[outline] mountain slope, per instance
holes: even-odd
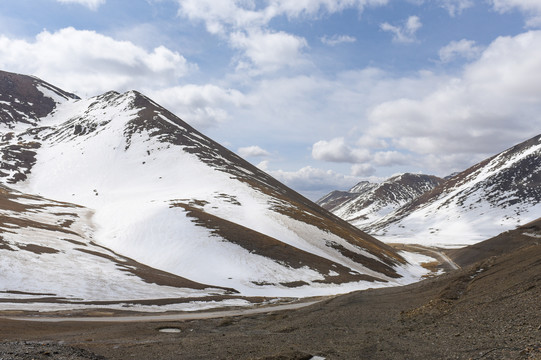
[[[68,93],[48,83],[36,78],[0,71],[0,105],[0,123],[3,128],[15,129],[22,127],[16,125],[30,125],[35,126],[39,124],[41,118],[46,116],[55,109],[57,103],[69,99],[78,99],[77,96]]]
[[[474,166],[455,176],[445,183],[402,207],[370,226],[368,231],[383,237],[388,241],[401,241],[444,246],[460,246],[472,244],[541,217],[541,136],[536,136]]]
[[[407,264],[394,250],[319,207],[197,131],[177,117],[138,92],[133,91],[122,94],[111,92],[87,100],[78,100],[73,96],[44,94],[56,100],[54,108],[35,123],[17,122],[18,131],[6,130],[0,148],[4,155],[0,167],[15,168],[0,174],[5,182],[22,191],[82,205],[94,209],[95,241],[118,253],[148,265],[194,281],[239,290],[243,295],[304,296],[350,291],[354,289],[410,282],[420,276],[420,270]]]
[[[340,359],[531,359],[539,359],[541,355],[541,260],[541,227],[538,223],[527,228],[508,232],[505,237],[516,245],[506,248],[505,252],[454,272],[406,286],[362,291],[335,297],[301,309],[225,318],[179,321],[112,323],[66,322],[56,323],[34,322],[30,324],[14,317],[0,320],[0,337],[4,340],[0,349],[13,356],[40,358],[45,351],[63,354],[74,347],[86,349],[110,359],[143,358],[176,359],[209,359],[220,357],[231,359],[309,359],[313,358]],[[163,334],[155,330],[172,326],[179,328],[180,334]],[[486,248],[493,248],[488,240]],[[88,355],[85,359],[97,359]]]
[[[146,306],[165,302],[169,304],[168,309],[182,309],[199,308],[194,304],[188,306],[178,299],[205,301],[234,299],[235,291],[201,284],[151,268],[120,255],[94,242],[94,231],[91,220],[92,210],[79,206],[24,194],[2,186],[0,190],[0,289],[1,309],[51,309],[74,308],[105,303],[114,308],[125,309],[135,308],[151,311],[152,307]],[[240,299],[235,301],[225,301],[225,304],[243,304],[247,301]]]
[[[372,183],[365,181],[359,183],[347,192],[342,192],[336,191],[329,194],[317,201],[318,204],[341,218],[362,229],[369,228],[372,223],[377,221],[384,216],[411,201],[444,182],[444,180],[434,176],[407,173],[394,176],[381,183]]]

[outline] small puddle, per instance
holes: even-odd
[[[165,333],[179,333],[182,331],[179,328],[169,327],[165,328],[161,328],[157,330],[160,332]]]

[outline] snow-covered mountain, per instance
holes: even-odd
[[[434,176],[418,174],[407,173],[394,176],[380,183],[375,183],[364,181],[357,184],[348,191],[334,191],[317,201],[318,204],[341,218],[362,229],[370,228],[371,224],[381,219],[381,218],[443,183],[443,179]]]
[[[42,309],[82,308],[106,303],[111,308],[153,310],[152,304],[162,303],[166,309],[197,309],[206,306],[205,300],[216,300],[219,295],[222,305],[242,305],[250,303],[239,297],[236,291],[197,283],[147,266],[113,252],[93,241],[94,231],[91,219],[93,214],[92,210],[77,205],[55,201],[22,193],[0,185],[0,300],[2,310],[15,309]]]
[[[79,205],[92,210],[92,242],[118,255],[195,282],[237,291],[246,296],[305,296],[338,293],[358,289],[411,282],[420,275],[420,269],[410,265],[391,248],[316,205],[194,129],[177,117],[140,93],[133,91],[122,94],[111,92],[88,99],[80,99],[36,78],[0,72],[2,95],[0,103],[1,160],[0,165],[0,181],[21,192]],[[6,279],[0,285],[5,290]]]
[[[453,177],[433,190],[421,196],[371,225],[367,230],[385,240],[393,242],[410,242],[442,246],[462,246],[478,242],[541,217],[541,136],[536,136],[480,163]]]

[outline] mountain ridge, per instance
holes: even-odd
[[[11,170],[0,173],[1,181],[20,191],[88,207],[95,212],[92,220],[97,230],[94,235],[100,245],[148,266],[197,282],[238,291],[245,296],[308,296],[350,291],[354,289],[411,282],[426,271],[409,264],[392,248],[326,211],[196,130],[176,116],[139,92],[129,91],[124,93],[110,92],[88,99],[65,96],[61,91],[49,113],[34,122],[22,122],[4,132],[0,146],[3,156],[0,167]],[[283,247],[290,259],[276,258],[280,252],[262,252],[258,249]],[[238,241],[243,237],[264,241],[257,247],[253,241]]]
[[[370,229],[372,223],[376,222],[381,218],[436,187],[444,182],[444,180],[435,176],[420,174],[404,173],[389,178],[380,183],[373,183],[366,181],[361,181],[346,192],[338,191],[332,192],[317,201],[318,204],[359,228],[366,229]]]
[[[372,226],[371,232],[391,238],[404,238],[416,231],[415,238],[425,237],[425,242],[439,245],[456,246],[472,244],[541,217],[541,135],[537,135],[484,160],[455,176],[431,192],[423,195]],[[428,224],[428,228],[420,229],[421,218],[431,218],[432,223]]]
[[[411,243],[444,247],[460,247],[482,241],[504,231],[513,229],[541,216],[541,135],[537,135],[484,160],[461,172],[441,180],[440,184],[417,195],[397,206],[393,207],[386,213],[381,213],[365,222],[359,217],[370,211],[370,203],[360,203],[360,210],[356,213],[348,208],[360,196],[350,193],[335,193],[336,201],[339,205],[332,203],[331,211],[371,234],[386,242]],[[332,200],[333,193],[325,197],[318,202],[325,206],[324,202]],[[393,201],[383,202],[383,207]]]

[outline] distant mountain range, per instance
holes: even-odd
[[[81,99],[35,77],[0,72],[0,182],[4,184],[0,252],[4,262],[8,260],[14,270],[0,273],[0,297],[62,298],[64,302],[110,299],[117,301],[135,296],[141,298],[164,298],[188,296],[203,298],[210,296],[308,296],[340,293],[358,289],[407,283],[416,280],[423,271],[408,263],[393,249],[308,200],[201,133],[136,90],[124,93],[109,92],[89,99]],[[19,223],[22,217],[31,225]],[[21,277],[34,280],[21,282]]]
[[[434,176],[407,173],[392,177],[380,183],[374,183],[366,181],[362,181],[346,192],[340,191],[334,191],[317,201],[318,204],[345,220],[360,228],[366,227],[430,190],[446,181]]]
[[[429,176],[406,174],[394,177],[380,184],[361,183],[348,192],[333,192],[319,200],[318,203],[332,212],[375,236],[388,242],[406,242],[448,247],[457,247],[475,243],[534,220],[541,217],[541,135],[535,137],[502,152],[444,180]],[[392,192],[380,191],[381,188],[393,188]],[[404,177],[410,180],[403,181]]]

